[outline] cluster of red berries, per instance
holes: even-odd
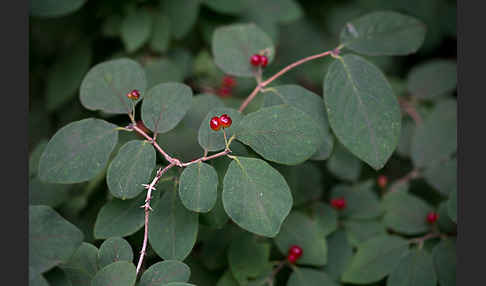
[[[331,204],[335,209],[340,210],[345,208],[346,206],[346,200],[342,197],[338,197],[340,198],[335,198],[331,200]]]
[[[302,255],[303,251],[302,248],[296,245],[294,245],[289,248],[287,259],[290,263],[294,264]]]
[[[377,180],[377,183],[380,188],[384,189],[387,185],[387,177],[383,175],[380,175]]]
[[[126,94],[127,97],[132,100],[136,100],[140,98],[140,92],[136,89],[133,90]]]
[[[268,63],[268,59],[265,55],[255,54],[253,55],[252,55],[250,59],[250,62],[253,66],[258,67],[256,66],[266,67]]]
[[[233,77],[229,76],[224,76],[222,80],[221,86],[217,92],[219,96],[224,97],[230,96],[232,91],[233,87],[236,86],[236,81]]]
[[[428,212],[427,219],[428,223],[432,224],[436,222],[438,218],[438,214],[435,212],[430,212],[429,214]]]
[[[219,117],[216,116],[211,118],[209,123],[212,130],[217,131],[221,129],[222,128],[226,128],[230,127],[232,123],[232,119],[226,114],[224,114]]]

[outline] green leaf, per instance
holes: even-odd
[[[40,274],[38,275],[32,279],[29,279],[29,286],[50,286],[46,279],[41,275]]]
[[[285,178],[290,188],[294,202],[294,206],[301,205],[314,200],[321,196],[323,191],[322,176],[321,170],[315,165],[309,162],[304,163],[296,166],[276,165],[275,167]]]
[[[81,244],[83,240],[83,233],[75,226],[66,220],[50,207],[41,205],[39,206],[29,206],[29,277],[38,275],[48,270],[61,263],[68,261],[71,256]]]
[[[179,186],[179,196],[184,206],[191,211],[200,212],[208,212],[212,209],[216,202],[218,193],[217,191],[218,185],[218,175],[215,169],[211,165],[201,162],[188,166],[181,174]]]
[[[188,282],[190,275],[190,268],[185,264],[179,261],[173,260],[166,260],[154,264],[144,271],[139,283],[138,286],[163,286],[169,283],[174,282]]]
[[[271,92],[265,93],[264,102],[264,106],[270,106],[282,104],[287,104],[304,112],[316,123],[321,141],[318,151],[311,159],[320,160],[324,160],[328,158],[333,148],[334,142],[334,138],[330,131],[330,127],[328,122],[326,110],[323,99],[316,94],[308,90],[297,85],[284,85],[273,87],[267,89]]]
[[[430,166],[423,171],[423,175],[425,180],[442,194],[447,196],[457,185],[457,159],[455,158],[445,162],[441,162]]]
[[[98,268],[102,268],[115,262],[120,261],[125,261],[132,262],[133,258],[133,252],[132,248],[128,242],[124,239],[119,237],[111,237],[103,242],[100,247],[97,257]]]
[[[384,196],[383,203],[385,210],[384,222],[387,227],[397,232],[410,235],[423,233],[429,230],[430,226],[426,219],[429,212],[433,211],[432,207],[428,205],[425,201],[407,192],[399,191],[392,191],[394,192],[389,192]]]
[[[136,279],[136,269],[134,265],[130,262],[124,261],[118,261],[107,266],[98,271],[95,276],[91,282],[91,286],[104,286],[108,285],[127,286],[131,286],[135,285]]]
[[[346,23],[341,32],[340,40],[343,45],[358,53],[374,56],[379,55],[405,55],[416,52],[424,42],[426,30],[425,24],[415,18],[398,13],[389,11],[379,11],[370,13],[352,21]]]
[[[196,285],[188,283],[178,282],[172,282],[165,285],[166,286],[196,286]]]
[[[264,51],[268,59],[269,64],[272,62],[275,51],[272,41],[260,28],[253,24],[235,24],[217,28],[213,33],[212,44],[212,53],[215,59],[215,64],[226,73],[231,75],[243,77],[253,77],[257,70],[250,62],[250,58],[253,54],[257,54]]]
[[[110,155],[116,145],[118,138],[117,126],[100,119],[88,118],[68,124],[57,131],[55,135],[51,138],[42,155],[39,164],[39,178],[43,181],[55,183],[77,183],[87,181],[93,178],[104,169],[108,161]]]
[[[42,153],[43,153],[48,142],[46,139],[44,139],[37,143],[37,144],[34,149],[30,152],[29,159],[29,177],[31,178],[37,176],[39,168],[39,163]]]
[[[346,201],[346,208],[340,211],[340,216],[347,218],[358,219],[372,219],[378,217],[384,212],[376,194],[372,190],[374,183],[371,179],[353,186],[343,185],[343,184],[335,186],[331,191],[331,198],[336,198],[343,197]]]
[[[318,225],[322,235],[327,236],[332,233],[337,229],[338,223],[338,216],[336,211],[327,204],[321,202],[317,202],[311,207],[312,211],[312,216]]]
[[[135,89],[139,90],[141,94],[141,98],[143,98],[147,83],[144,70],[140,64],[130,59],[125,58],[121,58],[100,63],[91,68],[83,79],[80,89],[80,100],[82,105],[89,110],[100,110],[107,113],[116,114],[122,114],[131,112],[131,105],[136,104],[126,97],[126,94]]]
[[[145,193],[139,195],[137,198],[129,200],[124,200],[114,199],[105,204],[98,213],[94,227],[94,238],[99,239],[105,239],[116,236],[123,237],[131,235],[138,231],[144,224],[144,213],[140,207],[144,204],[145,198]]]
[[[391,272],[389,277],[387,280],[387,286],[437,286],[437,279],[433,263],[432,256],[424,250],[415,249],[408,252],[400,261],[396,268]]]
[[[415,166],[420,168],[443,163],[442,161],[448,159],[457,149],[457,105],[456,100],[451,99],[440,102],[428,116],[421,125],[417,127],[412,141],[411,152],[411,157]]]
[[[222,198],[223,186],[224,176],[226,172],[229,163],[225,162],[231,160],[228,158],[222,158],[211,161],[213,165],[217,171],[218,177],[218,184],[217,193],[218,191],[216,202],[213,208],[207,213],[201,214],[200,219],[200,223],[205,224],[214,228],[220,229],[226,224],[229,218],[224,209]]]
[[[373,238],[362,244],[358,248],[358,250],[345,272],[343,273],[341,281],[345,283],[362,284],[367,284],[378,281],[382,279],[395,269],[403,256],[408,250],[408,242],[403,238],[396,236],[385,235]]]
[[[200,0],[165,0],[165,2],[168,15],[170,19],[171,27],[171,31],[176,39],[180,39],[187,35],[196,22],[199,12],[199,4]]]
[[[338,286],[339,284],[333,281],[325,272],[313,269],[307,268],[301,268],[295,267],[287,282],[286,286]]]
[[[243,11],[246,7],[246,3],[243,1],[233,1],[229,2],[226,0],[202,0],[201,2],[211,9],[215,11],[220,13],[234,15],[232,14],[237,14]]]
[[[330,276],[335,280],[339,281],[343,272],[348,266],[351,261],[353,254],[353,249],[346,236],[346,232],[342,230],[337,230],[328,237],[327,241],[328,247],[327,264],[322,269]]]
[[[234,226],[215,230],[211,229],[206,239],[203,241],[200,254],[201,261],[207,269],[211,270],[215,270],[223,268],[227,265],[226,251],[230,243],[237,237],[235,234],[240,234],[242,230]],[[236,228],[240,232],[235,231]]]
[[[95,275],[98,269],[97,261],[98,249],[94,245],[87,243],[83,242],[79,248],[78,248],[67,262],[67,263],[59,265],[64,272],[70,282],[72,286],[84,286],[89,285],[92,279]]]
[[[180,68],[177,64],[170,60],[166,59],[159,59],[148,62],[145,67],[145,72],[147,79],[147,87],[150,88],[162,83],[179,82],[183,81],[183,76],[182,72]]]
[[[337,177],[342,180],[354,181],[358,180],[361,170],[361,164],[360,160],[352,154],[341,144],[336,144],[333,152],[326,165],[330,172],[334,174]]]
[[[385,226],[381,221],[367,220],[345,220],[344,225],[349,243],[354,246],[358,246],[362,243],[374,237],[387,234]]]
[[[155,51],[162,53],[166,52],[169,48],[171,27],[170,24],[170,20],[166,12],[161,10],[157,10],[153,16],[153,20],[152,33],[150,41],[150,48]]]
[[[81,8],[88,0],[65,0],[61,2],[57,1],[49,0],[29,0],[30,6],[30,15],[40,17],[60,17],[65,15],[70,14]]]
[[[133,140],[126,143],[121,147],[116,156],[110,163],[107,173],[106,181],[111,194],[115,197],[125,200],[134,198],[140,194],[144,189],[143,184],[148,184],[155,166],[156,160],[156,153],[151,144],[146,141],[137,140]]]
[[[49,111],[55,110],[71,98],[75,96],[84,76],[88,70],[91,63],[92,54],[91,47],[88,42],[82,44],[65,54],[57,60],[52,68],[48,72],[46,87],[46,106]]]
[[[149,90],[142,105],[142,119],[147,128],[157,133],[164,133],[171,130],[181,121],[191,107],[193,94],[191,88],[181,83],[163,83],[157,85]]]
[[[455,222],[457,223],[457,187],[456,187],[452,190],[451,190],[449,199],[447,203],[448,213],[449,217]]]
[[[318,147],[321,143],[321,139],[318,132],[316,132],[316,124],[303,112],[293,107],[284,104],[260,109],[243,117],[236,133],[236,139],[249,146],[257,153],[266,159],[277,163],[291,165],[296,165],[303,162],[308,159],[316,152]]]
[[[136,10],[131,10],[122,21],[120,33],[121,33],[121,38],[125,46],[127,52],[131,53],[137,50],[143,46],[148,40],[150,36],[152,27],[152,19],[150,13],[145,9],[138,9]]]
[[[270,248],[270,243],[261,243],[257,242],[255,236],[246,233],[241,235],[230,244],[228,251],[228,260],[231,271],[236,280],[240,282],[245,281],[249,278],[254,278],[259,275],[264,267],[269,262]]]
[[[434,59],[413,67],[408,75],[407,80],[408,92],[412,95],[421,98],[428,98],[443,95],[456,89],[457,81],[457,66],[456,61],[440,59]]]
[[[297,261],[298,264],[318,266],[326,265],[327,259],[327,246],[325,237],[322,234],[317,226],[318,222],[298,212],[294,211],[287,217],[282,226],[280,231],[274,240],[278,248],[283,255],[287,255],[289,250],[292,245],[299,245],[303,251],[302,256]]]
[[[259,235],[270,237],[274,237],[278,234],[281,225],[290,211],[293,200],[288,186],[284,178],[274,169],[269,164],[262,160],[253,158],[235,157],[229,166],[224,179],[222,197],[224,209],[231,219],[239,226],[244,229]]]
[[[156,253],[165,260],[171,259],[183,261],[188,256],[195,244],[198,230],[198,214],[188,210],[183,206],[178,197],[175,189],[166,191],[163,196],[153,208],[154,210],[151,214],[149,222],[149,240],[150,244]]]
[[[399,155],[406,158],[410,157],[411,149],[411,143],[416,127],[416,123],[409,119],[403,119],[402,121],[400,139],[396,150]]]
[[[212,109],[201,122],[199,129],[198,136],[198,141],[202,148],[208,151],[218,151],[224,149],[226,145],[224,137],[223,130],[215,131],[211,129],[209,123],[211,118],[215,116],[220,116],[223,114],[227,114],[232,120],[232,124],[229,128],[225,128],[226,136],[228,140],[234,133],[237,129],[242,117],[241,113],[235,109],[224,107],[217,107]]]
[[[439,206],[437,213],[438,213],[438,220],[437,220],[440,230],[445,233],[452,233],[456,232],[457,225],[456,224],[450,217],[448,213],[448,201],[443,201]]]
[[[29,205],[45,205],[50,206],[54,208],[60,205],[70,198],[70,194],[69,191],[72,186],[63,184],[53,184],[42,182],[38,177],[34,177],[29,180]]]
[[[442,241],[434,247],[432,254],[434,263],[435,271],[437,275],[438,281],[441,286],[456,286],[456,241],[449,239]]]
[[[230,270],[226,270],[223,275],[218,281],[216,285],[217,286],[238,286],[240,285],[238,281],[234,278]]]
[[[358,56],[349,54],[344,56],[333,62],[329,68],[324,81],[324,99],[327,109],[329,121],[334,133],[341,143],[352,153],[375,169],[381,169],[385,164],[397,146],[400,134],[401,120],[400,107],[391,87],[382,72],[375,66]]]

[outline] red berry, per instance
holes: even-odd
[[[380,188],[384,189],[386,187],[387,183],[387,177],[383,175],[380,175],[377,180],[377,183]]]
[[[331,205],[336,209],[340,210],[345,208],[346,206],[346,200],[344,198],[340,197],[341,198],[335,198],[331,200]]]
[[[234,87],[236,85],[236,81],[233,77],[229,76],[224,76],[222,83],[224,87],[229,87],[227,88]]]
[[[218,95],[222,97],[226,97],[231,96],[231,88],[227,87],[221,87],[218,91]]]
[[[436,222],[438,218],[438,214],[435,212],[431,212],[429,213],[428,213],[427,217],[427,221],[432,224],[433,223],[435,223]]]
[[[294,245],[290,247],[289,251],[289,255],[292,254],[298,257],[296,258],[299,258],[302,254],[303,252],[302,248],[296,245]]]
[[[231,116],[230,118],[227,114],[224,114],[219,117],[219,120],[223,128],[227,128],[231,126],[232,122]]]
[[[135,100],[139,99],[140,95],[140,92],[136,89],[135,89],[131,91],[125,95],[130,99]]]
[[[297,261],[298,257],[294,254],[290,254],[287,256],[287,260],[292,264],[293,264]]]
[[[266,67],[268,63],[268,58],[266,56],[262,55],[261,58],[261,67]]]
[[[210,126],[212,130],[217,131],[222,127],[221,124],[220,120],[217,116],[210,118]]]
[[[254,54],[252,57],[251,55],[250,62],[253,66],[257,66],[261,65],[262,61],[262,56],[258,54]]]

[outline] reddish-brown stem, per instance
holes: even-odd
[[[419,177],[420,175],[420,173],[418,169],[414,169],[408,173],[403,177],[399,179],[394,183],[392,189],[391,187],[390,192],[392,192],[396,190],[399,185],[406,183],[410,181]]]
[[[282,260],[272,272],[265,281],[266,281],[268,285],[272,286],[274,281],[275,277],[278,273],[283,267],[286,264],[287,260]]]
[[[183,167],[188,166],[195,163],[202,162],[213,159],[219,157],[224,156],[230,153],[232,151],[228,149],[227,149],[223,151],[212,155],[210,156],[204,156],[202,157],[189,162],[183,163],[182,164]]]
[[[146,184],[142,185],[147,189],[147,195],[145,200],[145,204],[142,206],[145,211],[145,221],[144,238],[142,248],[136,270],[137,275],[139,273],[143,260],[146,253],[146,249],[148,241],[148,230],[149,214],[152,209],[150,206],[150,203],[152,190],[156,190],[155,186],[158,182],[162,176],[166,172],[175,165],[171,164],[163,168],[159,168],[158,172],[150,184]]]
[[[416,125],[420,125],[422,123],[422,119],[420,115],[417,111],[414,105],[413,105],[408,101],[400,97],[399,98],[399,103],[404,111],[413,119]]]
[[[239,109],[240,112],[242,112],[258,93],[260,90],[290,70],[304,63],[312,60],[330,55],[335,55],[339,54],[341,47],[318,54],[307,57],[297,61],[287,66],[268,79],[258,84],[255,88],[242,104]]]
[[[182,167],[182,163],[177,159],[172,157],[165,152],[158,144],[154,138],[152,138],[141,129],[135,125],[133,124],[132,123],[131,128],[140,134],[148,140],[164,157],[169,163],[177,166]]]

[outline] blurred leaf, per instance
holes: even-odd
[[[449,199],[447,205],[449,217],[456,223],[457,223],[457,187],[453,188],[455,189],[452,189],[449,195]]]
[[[341,184],[332,188],[330,198],[338,198],[343,197],[346,201],[346,208],[340,210],[340,216],[352,219],[370,219],[378,217],[384,212],[376,194],[372,190],[374,185],[373,181],[369,180],[352,186]]]
[[[111,162],[107,171],[106,182],[111,194],[115,197],[123,200],[135,198],[137,196],[144,190],[143,184],[148,184],[155,166],[156,160],[156,153],[151,144],[146,141],[138,140],[133,140],[124,144],[119,150],[116,156]]]
[[[279,173],[263,160],[253,158],[235,157],[229,166],[224,179],[222,199],[225,211],[229,216],[237,225],[246,230],[262,236],[273,237],[277,235],[283,222],[290,211],[292,204],[292,197],[288,186],[285,180],[280,173]]]
[[[456,158],[443,162],[439,163],[430,166],[424,170],[423,175],[425,180],[442,194],[447,196],[457,185],[457,159]]]
[[[411,151],[411,144],[414,133],[416,128],[416,123],[409,119],[402,119],[401,132],[399,142],[396,150],[399,155],[403,157],[410,157]]]
[[[118,237],[111,237],[103,242],[100,247],[97,256],[97,262],[100,269],[113,263],[119,261],[125,261],[132,262],[133,258],[133,251],[131,246],[125,239]]]
[[[381,169],[389,159],[398,144],[401,124],[401,116],[399,104],[388,81],[380,70],[359,56],[349,54],[339,58],[330,66],[324,81],[324,100],[326,105],[329,121],[334,133],[341,143],[352,153],[375,169]]]
[[[61,264],[60,266],[69,280],[72,286],[84,286],[89,285],[92,279],[95,275],[98,269],[97,258],[98,253],[98,249],[94,245],[87,243],[83,242],[70,258],[65,264]]]
[[[192,28],[196,22],[199,12],[199,4],[200,0],[163,0],[165,5],[164,7],[167,11],[170,21],[170,25],[172,33],[176,39],[180,39],[187,35]]]
[[[37,143],[37,144],[34,149],[30,152],[29,157],[29,177],[31,178],[37,176],[39,168],[39,164],[40,158],[47,145],[48,141],[45,139]]]
[[[381,221],[369,220],[345,220],[344,225],[349,243],[354,246],[358,246],[368,240],[381,235],[386,235],[386,231],[385,226]]]
[[[156,133],[164,133],[174,128],[183,118],[191,107],[191,102],[193,94],[191,88],[181,83],[163,83],[157,85],[149,90],[142,105],[142,119],[145,125],[151,130]]]
[[[132,53],[140,48],[148,41],[151,34],[152,24],[152,18],[150,14],[147,10],[143,9],[139,9],[135,10],[131,10],[122,21],[120,31],[122,40],[125,46],[127,52]]]
[[[268,58],[268,64],[272,62],[275,53],[272,41],[260,28],[253,24],[232,24],[234,25],[224,26],[216,29],[213,34],[212,45],[212,53],[215,59],[215,64],[226,73],[231,75],[243,77],[252,77],[256,73],[257,69],[250,64],[250,57],[265,50],[265,54]]]
[[[30,6],[30,15],[40,17],[59,17],[67,15],[72,13],[81,8],[88,0],[63,0],[62,2],[51,0],[29,0]]]
[[[355,181],[359,178],[361,170],[361,161],[346,149],[342,144],[336,143],[333,152],[326,165],[330,172],[334,174],[337,177],[342,180]]]
[[[239,127],[236,133],[236,139],[249,146],[260,155],[266,159],[277,163],[289,165],[296,165],[303,162],[311,157],[316,151],[322,140],[316,130],[316,125],[308,115],[297,109],[285,104],[263,108],[247,115],[240,121]]]
[[[409,73],[407,78],[408,92],[412,95],[421,98],[429,98],[445,94],[455,90],[457,83],[457,66],[455,61],[440,59],[433,59],[435,60],[430,60],[414,67]]]
[[[275,165],[275,168],[284,176],[291,191],[295,206],[301,205],[317,199],[321,196],[323,191],[322,176],[321,170],[315,165],[309,162],[306,162],[297,166]]]
[[[224,134],[222,129],[215,131],[211,129],[209,123],[212,117],[216,116],[219,117],[223,114],[227,114],[232,120],[232,124],[229,128],[225,128],[224,132],[226,132],[226,138],[228,139],[234,135],[238,127],[241,120],[242,116],[240,112],[234,109],[225,107],[218,107],[213,109],[209,112],[201,122],[199,129],[198,136],[198,141],[202,148],[208,151],[218,151],[224,149],[226,145],[225,143]]]
[[[182,72],[180,68],[177,64],[170,60],[166,59],[160,59],[149,62],[145,67],[145,71],[147,79],[147,87],[152,88],[157,85],[162,83],[179,82],[183,81],[183,76]]]
[[[107,266],[98,271],[95,276],[91,282],[91,286],[103,286],[107,285],[128,286],[133,286],[136,281],[136,269],[134,265],[130,262],[124,261],[118,261]]]
[[[185,167],[180,177],[179,182],[179,196],[184,206],[188,209],[195,212],[208,212],[212,209],[216,202],[218,193],[217,191],[218,185],[218,175],[215,170],[211,165],[201,162]]]
[[[292,211],[283,223],[280,231],[274,240],[278,248],[283,255],[287,255],[291,246],[296,245],[300,246],[303,250],[302,255],[296,262],[298,264],[318,266],[326,265],[327,259],[327,247],[326,240],[319,228],[317,220],[311,219],[303,214],[296,211]]]
[[[208,7],[213,10],[220,13],[233,15],[231,14],[237,14],[244,10],[246,7],[246,3],[243,1],[238,1],[216,0],[202,0],[201,2]]]
[[[455,240],[448,239],[442,241],[434,247],[432,254],[435,270],[439,284],[442,286],[452,286],[456,285],[456,244]]]
[[[339,282],[342,274],[349,264],[353,255],[353,249],[346,236],[346,232],[342,230],[338,230],[330,235],[327,240],[328,246],[327,265],[322,268],[325,272],[335,280]]]
[[[190,275],[190,268],[185,264],[181,262],[174,260],[166,260],[161,262],[156,263],[151,266],[145,271],[143,273],[138,286],[162,286],[167,285],[172,282],[188,282]]]
[[[319,229],[324,236],[327,236],[332,233],[337,229],[338,223],[338,216],[336,211],[327,204],[322,202],[317,202],[311,207],[312,211],[312,218],[315,219],[318,225]]]
[[[339,284],[333,281],[325,272],[309,268],[301,268],[295,267],[287,282],[286,286],[338,286]]]
[[[359,246],[357,251],[348,267],[343,274],[341,281],[345,283],[362,284],[366,284],[378,281],[382,279],[395,269],[403,256],[408,250],[408,241],[398,236],[383,235],[371,239]]]
[[[150,47],[155,51],[162,53],[167,51],[169,47],[170,41],[170,34],[171,30],[169,17],[164,10],[156,10],[153,15],[153,19],[152,34],[150,40]]]
[[[55,135],[51,138],[42,155],[39,164],[39,178],[43,181],[57,183],[74,183],[83,182],[92,179],[104,169],[108,161],[109,157],[117,142],[118,136],[117,126],[100,119],[88,118],[68,124],[57,131]]]
[[[238,281],[233,277],[233,275],[230,270],[226,270],[217,283],[216,286],[238,286],[240,285]]]
[[[50,286],[46,279],[41,275],[39,273],[38,275],[33,278],[34,279],[29,279],[29,286]]]
[[[415,18],[398,13],[389,11],[379,11],[367,14],[347,23],[343,28],[340,37],[341,43],[356,52],[368,55],[405,55],[416,52],[424,42],[426,31],[425,24]]]
[[[80,100],[82,105],[89,110],[100,110],[107,113],[118,114],[122,114],[131,112],[132,101],[126,97],[126,94],[135,89],[139,90],[141,97],[137,102],[143,98],[147,83],[145,73],[141,65],[133,60],[126,58],[121,58],[103,62],[98,64],[91,68],[85,76],[81,84],[80,91]]]
[[[445,233],[451,233],[456,232],[456,224],[450,217],[448,213],[448,201],[445,201],[440,204],[437,212],[438,214],[438,220],[437,220],[440,230]]]
[[[442,161],[449,158],[452,154],[456,152],[457,146],[457,105],[456,101],[451,99],[440,102],[428,116],[421,125],[417,127],[412,141],[411,152],[411,157],[415,167],[426,167],[442,163]]]
[[[431,255],[424,250],[415,249],[408,252],[400,261],[396,268],[391,273],[387,281],[387,286],[433,286],[437,285],[437,279]]]
[[[66,220],[50,207],[40,205],[38,206],[29,206],[29,277],[37,276],[59,264],[68,261],[71,256],[81,244],[83,240],[83,233],[75,226]]]
[[[270,252],[270,243],[258,243],[253,235],[246,233],[233,240],[228,249],[228,258],[229,266],[236,280],[241,284],[249,278],[254,278],[259,275],[264,267],[268,263]]]
[[[121,15],[117,14],[110,14],[103,23],[102,28],[101,27],[103,35],[109,37],[118,37],[120,34],[121,26],[123,19]]]
[[[34,177],[29,180],[29,205],[46,205],[54,208],[60,205],[70,198],[69,189],[73,186],[64,184],[52,184],[41,181],[38,177]]]
[[[167,191],[153,208],[154,210],[151,214],[149,222],[149,242],[155,252],[162,258],[166,260],[171,259],[183,261],[190,253],[196,241],[198,229],[198,214],[190,211],[185,208],[180,201],[177,195],[176,189]]]

